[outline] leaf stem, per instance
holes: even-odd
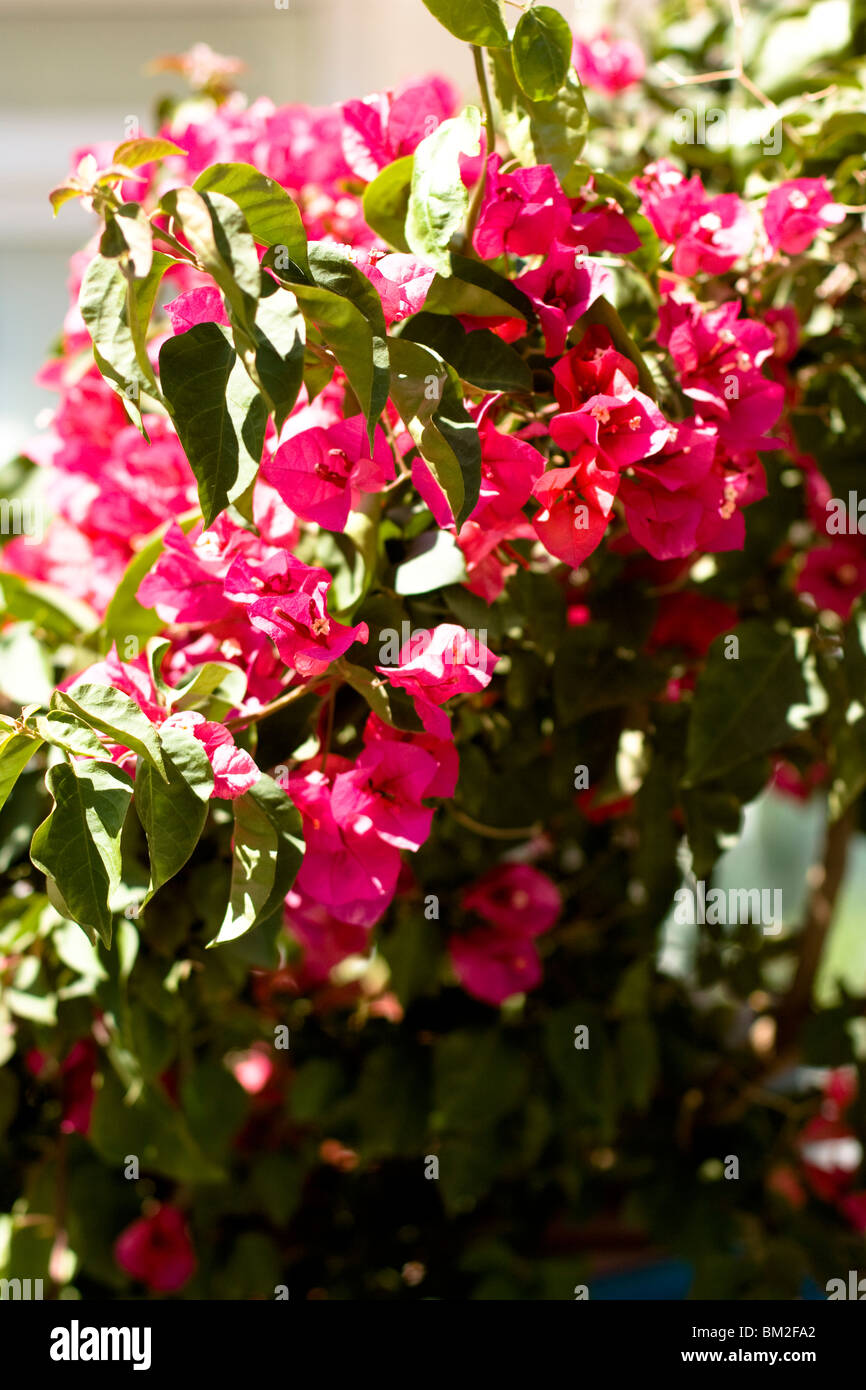
[[[255,711],[250,711],[225,722],[225,727],[230,730],[245,728],[251,724],[259,722],[274,713],[308,695],[313,693],[333,677],[324,675],[302,686],[292,687],[289,691]]]
[[[487,162],[495,144],[495,123],[493,115],[491,98],[484,63],[484,49],[476,45],[472,45],[472,53],[483,106],[483,123],[485,135],[484,163],[473,197],[468,216],[465,238],[467,254],[472,254],[472,243],[484,196],[486,183]]]
[[[544,827],[537,823],[529,827],[509,828],[491,827],[476,820],[456,807],[453,803],[448,803],[446,809],[453,819],[475,833],[486,838],[508,840],[529,839],[540,833]]]
[[[175,252],[184,259],[198,268],[200,268],[197,260],[195,256],[188,248],[184,247],[174,235],[170,231],[153,225],[153,235],[155,240],[161,240],[170,245]]]

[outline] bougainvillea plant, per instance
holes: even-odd
[[[63,336],[41,379],[60,396],[49,426],[6,473],[7,517],[47,503],[45,535],[17,534],[2,553],[0,820],[0,1127],[3,1162],[0,1267],[90,1296],[574,1298],[617,1250],[682,1261],[695,1296],[789,1296],[846,1268],[866,1221],[860,996],[818,1010],[812,988],[866,788],[865,543],[856,494],[866,439],[862,107],[850,47],[757,87],[744,58],[741,7],[664,27],[646,49],[606,33],[576,39],[553,8],[423,1],[473,52],[479,90],[469,104],[440,76],[322,110],[245,101],[230,88],[233,65],[201,46],[172,63],[191,79],[193,96],[163,107],[154,133],[79,152],[51,204],[78,198],[95,216],[93,241],[73,260]],[[707,886],[749,803],[770,785],[826,808],[826,847],[795,917],[712,911]],[[700,904],[676,967],[664,923],[685,891]],[[772,48],[778,14],[761,11],[759,54]],[[812,1089],[792,1096],[783,1080],[811,1065]]]

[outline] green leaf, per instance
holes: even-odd
[[[686,770],[682,785],[687,789],[716,779],[751,758],[779,747],[795,732],[786,717],[790,706],[805,701],[808,696],[792,638],[758,621],[748,621],[737,628],[738,655],[725,655],[734,652],[730,633],[717,638],[710,649],[705,668],[698,679],[693,702],[686,749]]]
[[[361,509],[350,513],[343,533],[319,532],[316,548],[317,560],[332,574],[333,582],[329,595],[329,609],[340,622],[349,620],[373,583],[377,570],[379,555],[379,515],[383,500],[381,495],[369,494],[361,500]]]
[[[290,258],[305,271],[309,270],[306,234],[300,212],[294,201],[282,187],[250,164],[242,163],[220,163],[205,169],[194,182],[193,187],[197,193],[218,193],[232,199],[242,211],[251,234],[256,242],[267,247],[285,246]]]
[[[469,193],[460,175],[460,154],[478,155],[480,148],[481,116],[477,107],[469,106],[458,116],[445,121],[419,144],[415,152],[405,233],[410,249],[424,259],[446,278],[451,274],[449,247],[452,237],[464,227],[469,204]]]
[[[31,758],[42,745],[42,739],[3,730],[0,734],[0,808],[5,804],[15,785],[19,776]]]
[[[188,460],[197,479],[204,523],[207,528],[230,502],[241,496],[255,477],[261,459],[268,410],[235,351],[224,327],[213,323],[203,323],[165,342],[160,353],[160,376],[162,388]]]
[[[494,1130],[469,1134],[447,1133],[439,1145],[441,1199],[446,1215],[451,1218],[458,1217],[470,1212],[487,1195],[506,1160],[502,1143]]]
[[[388,340],[379,335],[361,309],[349,299],[322,286],[307,286],[293,283],[291,287],[306,318],[313,323],[345,372],[367,421],[370,437],[387,398],[389,367]]]
[[[243,213],[236,202],[218,192],[200,194],[191,188],[183,187],[169,191],[162,199],[161,208],[177,221],[202,267],[214,280],[225,295],[233,322],[251,332],[261,286],[261,272],[255,243]]]
[[[163,551],[165,535],[171,524],[171,520],[162,524],[151,533],[129,563],[117,587],[106,611],[103,627],[109,643],[122,643],[127,637],[135,637],[142,643],[161,631],[165,624],[153,610],[144,608],[137,600],[136,594],[145,576],[152,570]],[[199,508],[172,519],[185,534],[202,518]]]
[[[809,149],[809,159],[825,158],[838,145],[856,136],[862,146],[862,141],[866,133],[866,111],[837,111],[822,123],[814,145]]]
[[[654,400],[658,399],[658,388],[646,360],[623,323],[617,311],[605,296],[600,296],[587,309],[581,320],[584,325],[601,324],[606,328],[617,350],[632,361],[638,370],[640,388]]]
[[[484,1030],[459,1029],[443,1036],[434,1047],[434,1106],[442,1128],[475,1134],[490,1128],[506,1115],[517,1109],[525,1098],[529,1070],[527,1056],[509,1043],[498,1026]]]
[[[48,703],[55,683],[52,661],[47,647],[30,622],[16,622],[4,628],[0,634],[0,691],[14,704],[23,705]]]
[[[431,592],[451,584],[466,582],[465,558],[453,535],[448,531],[434,528],[413,539],[407,548],[406,557],[395,570],[394,589],[397,594],[405,596]]]
[[[256,785],[248,792],[234,800],[234,839],[232,876],[229,906],[218,933],[211,946],[236,939],[276,910],[293,883],[303,857],[304,849],[301,818],[288,796],[264,773]]]
[[[150,863],[150,882],[144,903],[184,866],[196,846],[207,819],[208,801],[214,785],[213,770],[202,743],[187,729],[162,727],[159,734],[168,781],[156,777],[149,765],[142,765],[137,774],[134,793],[134,804],[146,836]]]
[[[229,704],[228,709],[240,705],[246,691],[246,675],[241,668],[226,662],[207,662],[193,669],[177,687],[168,690],[168,702],[173,710],[183,710],[194,709],[206,702],[218,691]]]
[[[363,197],[363,211],[366,224],[396,250],[405,253],[410,250],[405,233],[405,225],[408,212],[414,162],[413,155],[407,155],[386,166],[366,188]]]
[[[467,42],[486,47],[507,47],[509,40],[507,31],[498,0],[452,0],[422,0],[426,7],[455,37]]]
[[[740,833],[743,806],[754,800],[767,785],[772,770],[768,758],[757,758],[740,765],[721,780],[708,782],[693,790],[682,790],[680,797],[689,849],[692,857],[691,871],[698,878],[709,879],[719,856]]]
[[[403,339],[393,339],[391,343],[392,375],[391,396],[407,428],[451,506],[458,529],[473,510],[479,496],[481,473],[481,450],[476,426],[463,405],[458,375],[438,354],[427,348]]]
[[[155,766],[162,776],[166,775],[157,730],[136,702],[114,686],[93,684],[82,681],[75,684],[67,691],[55,691],[51,698],[51,709],[73,714],[89,726],[107,735],[116,743],[129,749]]]
[[[50,745],[61,748],[77,756],[106,757],[106,749],[91,727],[73,715],[57,711],[36,717],[31,721],[43,740]]]
[[[57,638],[71,640],[93,632],[98,626],[98,618],[89,605],[58,588],[35,580],[26,580],[16,575],[0,573],[0,609],[6,615],[25,621]]]
[[[422,311],[409,319],[402,328],[401,337],[432,348],[453,367],[461,379],[486,391],[531,392],[533,381],[532,374],[527,364],[512,347],[487,328],[467,332],[457,320],[449,316]]]
[[[133,788],[132,779],[113,763],[89,762],[72,765],[61,763],[48,770],[46,782],[55,804],[47,819],[36,829],[31,846],[31,858],[34,864],[55,883],[74,920],[86,929],[97,932],[106,945],[110,945],[112,921],[109,898],[119,885],[121,868],[121,831]]]
[[[141,391],[146,394],[155,390],[156,382],[146,351],[147,330],[156,297],[163,275],[169,266],[178,263],[175,258],[156,252],[153,257],[149,273],[142,279],[128,282],[118,260],[97,255],[85,271],[79,297],[79,309],[93,341],[95,357],[103,375],[134,408]]]
[[[511,54],[515,76],[524,94],[533,102],[552,100],[561,89],[571,64],[572,37],[569,25],[560,13],[548,6],[536,6],[523,12],[518,20],[511,43]]]
[[[425,300],[424,310],[441,314],[459,315],[463,314],[483,317],[518,316],[534,322],[535,314],[529,298],[511,282],[483,262],[470,259],[452,251],[450,258],[452,274],[447,278],[436,276]]]
[[[259,386],[279,431],[295,404],[303,381],[305,342],[305,323],[295,295],[285,288],[275,287],[272,292],[259,300],[252,332],[255,349],[252,363],[247,361],[247,369],[255,384]]]
[[[310,249],[310,270],[319,287],[350,301],[371,326],[373,373],[369,406],[362,406],[367,417],[369,438],[372,446],[374,425],[387,401],[390,370],[387,329],[380,296],[369,280],[350,260],[343,248],[324,243],[315,243]]]
[[[513,153],[523,165],[550,164],[560,179],[565,178],[581,154],[589,127],[589,119],[580,81],[573,69],[569,70],[562,88],[552,100],[537,102],[525,95],[516,79],[510,53],[498,50],[490,55],[496,98],[500,107],[504,132]]]
[[[123,270],[136,279],[143,279],[150,273],[153,260],[153,238],[151,224],[144,210],[135,203],[127,203],[108,216],[105,229],[99,243],[100,254],[108,258],[119,256]]]
[[[64,183],[52,190],[48,195],[55,218],[61,207],[70,201],[78,199],[82,196],[82,189],[76,184]]]
[[[228,1148],[243,1122],[249,1103],[248,1096],[227,1068],[220,1062],[215,1060],[204,1062],[188,1072],[182,1084],[181,1099],[183,1113],[193,1137],[211,1157],[219,1155]]]
[[[190,1131],[183,1111],[169,1100],[161,1088],[145,1086],[133,1102],[113,1071],[107,1070],[96,1096],[87,1140],[101,1156],[120,1172],[128,1154],[139,1156],[144,1171],[162,1174],[177,1181],[199,1185],[219,1182],[225,1178],[224,1170],[197,1144]]]
[[[591,713],[648,699],[664,688],[669,674],[668,666],[658,658],[617,646],[605,626],[595,624],[569,631],[556,641],[556,660],[553,670],[553,687],[557,720],[566,728]]]
[[[131,169],[137,168],[144,164],[174,155],[184,156],[188,153],[181,149],[171,141],[157,137],[142,137],[123,142],[117,146],[112,157],[112,164],[119,164]]]
[[[310,249],[310,262],[311,272],[316,284],[351,301],[369,322],[376,336],[381,339],[386,339],[387,331],[383,308],[379,294],[368,278],[354,264],[343,248],[324,242],[313,244]]]

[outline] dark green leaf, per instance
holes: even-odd
[[[467,332],[456,319],[440,314],[421,312],[409,319],[403,327],[401,337],[433,348],[443,359],[451,364],[461,379],[486,391],[529,392],[532,388],[532,374],[528,366],[515,350],[490,330],[482,329]]]
[[[299,310],[296,296],[289,290],[277,286],[270,294],[261,298],[257,307],[252,333],[255,349],[252,361],[247,364],[252,379],[260,388],[279,431],[294,406],[303,381],[305,341],[305,322]]]
[[[524,1101],[528,1079],[528,1058],[508,1042],[498,1026],[483,1030],[458,1029],[441,1038],[436,1044],[434,1063],[434,1106],[442,1128],[476,1134],[496,1124],[502,1117],[515,1110]]]
[[[382,940],[382,950],[391,972],[391,985],[404,1008],[417,997],[435,993],[438,988],[438,969],[443,946],[436,921],[427,921],[419,915],[403,921]]]
[[[159,734],[168,781],[164,781],[153,773],[149,765],[143,764],[136,777],[134,803],[147,839],[151,875],[145,904],[158,889],[181,869],[195,848],[207,818],[208,801],[214,785],[213,771],[203,745],[189,730],[162,727]]]
[[[214,323],[203,323],[165,342],[160,353],[160,379],[180,440],[197,480],[205,526],[209,526],[228,503],[240,497],[254,479],[260,462],[267,419],[266,406],[240,361],[224,328]]]
[[[736,628],[737,649],[733,646],[730,633],[717,638],[710,649],[706,666],[699,678],[694,697],[686,749],[686,770],[682,785],[687,788],[716,779],[747,760],[778,747],[794,733],[786,718],[790,706],[806,701],[806,691],[792,637],[757,621],[749,621]]]
[[[218,934],[211,945],[233,940],[275,911],[293,883],[303,857],[304,847],[300,815],[286,794],[268,777],[263,774],[258,783],[248,792],[234,800],[234,847],[230,902]]]
[[[358,1110],[364,1156],[368,1158],[402,1155],[414,1157],[421,1150],[425,1137],[428,1103],[428,1081],[426,1071],[416,1048],[411,1050],[405,1046],[381,1046],[366,1057],[358,1083]]]
[[[55,804],[47,819],[36,829],[31,846],[32,862],[55,883],[74,920],[87,929],[97,932],[106,945],[110,945],[112,921],[109,899],[119,885],[121,866],[121,831],[133,788],[132,779],[115,764],[91,761],[72,765],[61,763],[48,770],[46,782]]]
[[[391,396],[414,441],[447,499],[459,529],[476,505],[480,489],[481,467],[481,450],[476,426],[463,405],[457,374],[432,350],[402,339],[394,339],[391,344],[392,372]]]
[[[529,320],[536,319],[531,301],[514,283],[485,263],[451,251],[451,277],[448,281],[437,277],[425,301],[425,310],[437,308],[442,312],[473,314],[481,316],[508,314],[512,312]],[[453,292],[453,298],[443,298],[449,292]]]
[[[313,323],[345,372],[366,418],[371,435],[387,397],[389,367],[388,341],[377,333],[362,310],[350,300],[321,286],[305,286],[294,283],[292,288],[306,318]]]
[[[88,1139],[95,1149],[120,1172],[129,1154],[134,1154],[140,1159],[143,1171],[162,1174],[177,1181],[199,1184],[219,1182],[225,1177],[224,1172],[199,1146],[191,1134],[182,1110],[170,1101],[161,1089],[147,1086],[133,1103],[111,1070],[105,1073],[102,1086],[96,1093]]]
[[[405,717],[406,711],[400,706],[400,691],[390,686],[385,679],[366,669],[341,658],[336,665],[337,672],[355,691],[361,695],[375,714],[390,726],[399,729],[419,729],[417,718],[408,723]]]

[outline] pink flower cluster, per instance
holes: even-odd
[[[397,665],[377,667],[384,681],[409,693],[424,732],[400,731],[371,712],[365,723],[362,750],[354,762],[333,754],[312,758],[290,774],[289,791],[302,817],[307,851],[288,901],[289,924],[302,941],[316,947],[324,972],[345,955],[365,951],[369,929],[380,919],[396,892],[401,868],[400,850],[418,850],[430,834],[433,810],[423,804],[426,798],[451,798],[456,788],[459,766],[449,717],[442,705],[455,696],[481,691],[489,684],[497,659],[484,644],[458,625],[446,624],[416,635],[401,648]],[[321,949],[326,940],[333,949]]]
[[[548,876],[530,865],[516,863],[497,866],[464,892],[461,902],[463,911],[478,920],[467,932],[450,937],[449,950],[455,974],[466,991],[490,1005],[498,1005],[512,995],[533,989],[541,980],[541,965],[534,939],[551,928],[560,916],[562,903],[558,889]]]

